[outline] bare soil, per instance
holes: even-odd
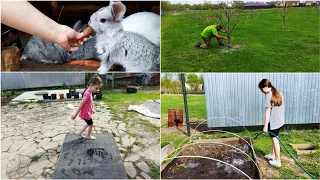
[[[11,101],[13,99],[19,95],[11,95],[7,97],[6,96],[2,97],[4,96],[1,96],[1,106],[3,106],[9,104]]]
[[[217,161],[201,158],[180,158],[178,159],[174,159],[162,172],[161,177],[164,179],[246,179],[248,178],[236,169]],[[198,143],[185,146],[185,149],[177,156],[201,156],[208,157],[220,160],[230,164],[236,167],[241,170],[253,179],[257,179],[260,178],[258,170],[254,163],[245,155],[239,151],[233,148],[223,145],[216,144],[212,143]],[[242,140],[237,141],[231,141],[223,142],[236,147],[247,153],[248,155],[252,157],[252,151],[249,145]]]

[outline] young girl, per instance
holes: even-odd
[[[97,137],[95,137],[91,135],[93,123],[92,118],[91,119],[93,112],[94,114],[93,107],[94,109],[93,104],[92,92],[96,92],[102,86],[102,82],[101,78],[97,75],[96,75],[92,77],[89,82],[89,86],[85,90],[83,94],[83,96],[79,106],[76,111],[74,115],[73,115],[70,117],[74,120],[77,116],[79,113],[79,117],[85,121],[87,123],[86,124],[80,132],[79,135],[80,135],[85,138],[93,140]],[[88,127],[88,131],[87,136],[84,136],[83,133]]]
[[[280,154],[280,147],[278,139],[275,137],[279,135],[280,129],[284,124],[284,104],[283,95],[273,86],[272,85],[270,81],[266,79],[262,79],[258,86],[259,86],[260,89],[266,96],[265,104],[266,110],[264,121],[264,125],[263,132],[266,133],[269,131],[273,133],[273,134],[269,133],[269,134],[272,139],[272,154],[265,155],[265,159],[269,160],[269,164],[274,166],[281,167]]]

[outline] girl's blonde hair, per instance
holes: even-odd
[[[102,79],[96,74],[94,75],[90,78],[88,86],[91,84],[94,85],[101,85],[102,87]],[[89,88],[87,87],[86,87],[82,94],[86,93],[84,92]]]
[[[102,79],[96,74],[94,75],[90,78],[89,85],[91,84],[96,85],[102,85]]]
[[[260,89],[264,88],[265,87],[271,87],[272,95],[271,101],[270,102],[272,106],[280,106],[282,103],[282,97],[280,93],[271,83],[268,79],[264,79],[260,81],[259,85],[258,85]]]

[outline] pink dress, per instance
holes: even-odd
[[[87,90],[86,90],[84,94],[83,93],[83,97],[87,97],[87,101],[86,102],[82,107],[79,113],[79,117],[82,119],[90,120],[92,116],[93,112],[93,102],[92,93]]]

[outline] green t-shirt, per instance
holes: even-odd
[[[213,36],[213,35],[217,35],[218,33],[217,28],[216,30],[216,25],[211,25],[207,27],[206,27],[201,34],[203,36],[201,37],[209,38]]]

